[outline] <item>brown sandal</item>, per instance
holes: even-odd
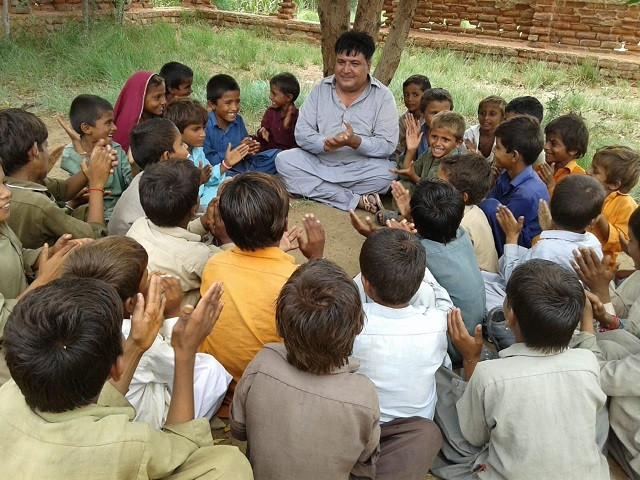
[[[369,194],[361,195],[362,209],[372,214],[375,214],[384,208],[381,199],[377,193],[373,193]],[[373,201],[370,199],[373,198]]]

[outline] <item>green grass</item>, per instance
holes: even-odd
[[[71,100],[80,93],[96,93],[114,102],[127,78],[136,70],[145,69],[157,71],[165,61],[178,60],[191,66],[195,70],[194,97],[205,101],[205,83],[211,75],[223,72],[233,75],[241,85],[244,116],[251,129],[257,125],[268,103],[268,82],[270,77],[281,71],[290,71],[300,77],[302,90],[298,106],[321,76],[321,55],[319,46],[292,39],[286,42],[273,40],[268,30],[221,29],[192,19],[178,26],[160,23],[154,25],[117,27],[111,22],[94,22],[89,32],[84,32],[80,25],[71,22],[55,33],[33,34],[18,31],[9,39],[0,39],[0,106],[35,105],[34,110],[43,115],[67,111]],[[636,87],[623,80],[605,80],[594,64],[560,67],[540,62],[517,64],[486,56],[468,56],[457,52],[424,50],[410,45],[405,50],[395,77],[390,86],[396,98],[399,112],[403,111],[401,84],[410,74],[425,73],[435,86],[447,88],[453,95],[456,110],[464,115],[469,124],[476,123],[477,102],[487,95],[498,94],[508,100],[519,95],[534,95],[542,101],[547,113],[545,120],[569,111],[583,114],[591,133],[590,149],[582,163],[587,165],[595,149],[605,144],[626,144],[636,148],[640,147],[640,96]],[[378,51],[373,61],[374,67],[379,57]]]

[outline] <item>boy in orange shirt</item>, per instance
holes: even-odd
[[[264,344],[283,341],[276,332],[275,315],[275,303],[282,287],[297,267],[294,257],[282,250],[292,250],[291,243],[297,240],[300,251],[307,259],[322,258],[324,247],[324,231],[319,221],[312,215],[305,215],[303,225],[307,235],[307,241],[303,241],[300,227],[287,230],[289,199],[286,188],[280,178],[264,173],[248,172],[239,175],[224,186],[220,194],[219,205],[220,216],[229,237],[235,246],[231,249],[212,256],[206,264],[202,274],[201,293],[206,292],[213,283],[220,281],[225,285],[222,297],[225,307],[213,331],[200,345],[199,351],[213,355],[233,377],[229,390],[218,413],[219,417],[228,417],[228,407],[233,398],[233,392],[245,369]]]
[[[587,150],[589,139],[589,132],[582,118],[575,114],[566,114],[552,120],[545,128],[545,144],[544,149],[546,162],[537,166],[535,170],[546,185],[551,197],[557,181],[570,174],[586,174],[585,170],[577,164],[576,159],[583,157]]]
[[[597,236],[602,244],[603,254],[611,256],[611,261],[615,262],[617,256],[622,250],[620,239],[621,235],[629,242],[628,227],[628,222],[631,215],[637,207],[637,203],[628,193],[638,182],[640,175],[640,153],[626,146],[606,146],[597,150],[593,158],[591,167],[588,174],[600,182],[607,193],[604,203],[602,213],[596,220],[595,225],[589,231]]]

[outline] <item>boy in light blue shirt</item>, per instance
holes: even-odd
[[[255,171],[272,174],[276,174],[275,157],[280,152],[279,148],[259,152],[260,143],[249,135],[243,120],[239,113],[240,105],[240,86],[230,75],[220,74],[212,77],[207,84],[207,106],[210,110],[203,147],[205,156],[212,166],[220,165],[220,170],[230,176],[247,171]],[[237,152],[240,157],[235,163],[228,161],[227,154],[236,152],[244,144],[247,148],[247,152]]]

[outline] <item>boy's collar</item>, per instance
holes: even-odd
[[[539,350],[535,350],[529,347],[524,343],[518,342],[505,349],[502,350],[498,353],[500,358],[504,358],[517,356],[540,357],[545,357],[557,355],[565,352],[567,348],[549,353],[546,353]]]

